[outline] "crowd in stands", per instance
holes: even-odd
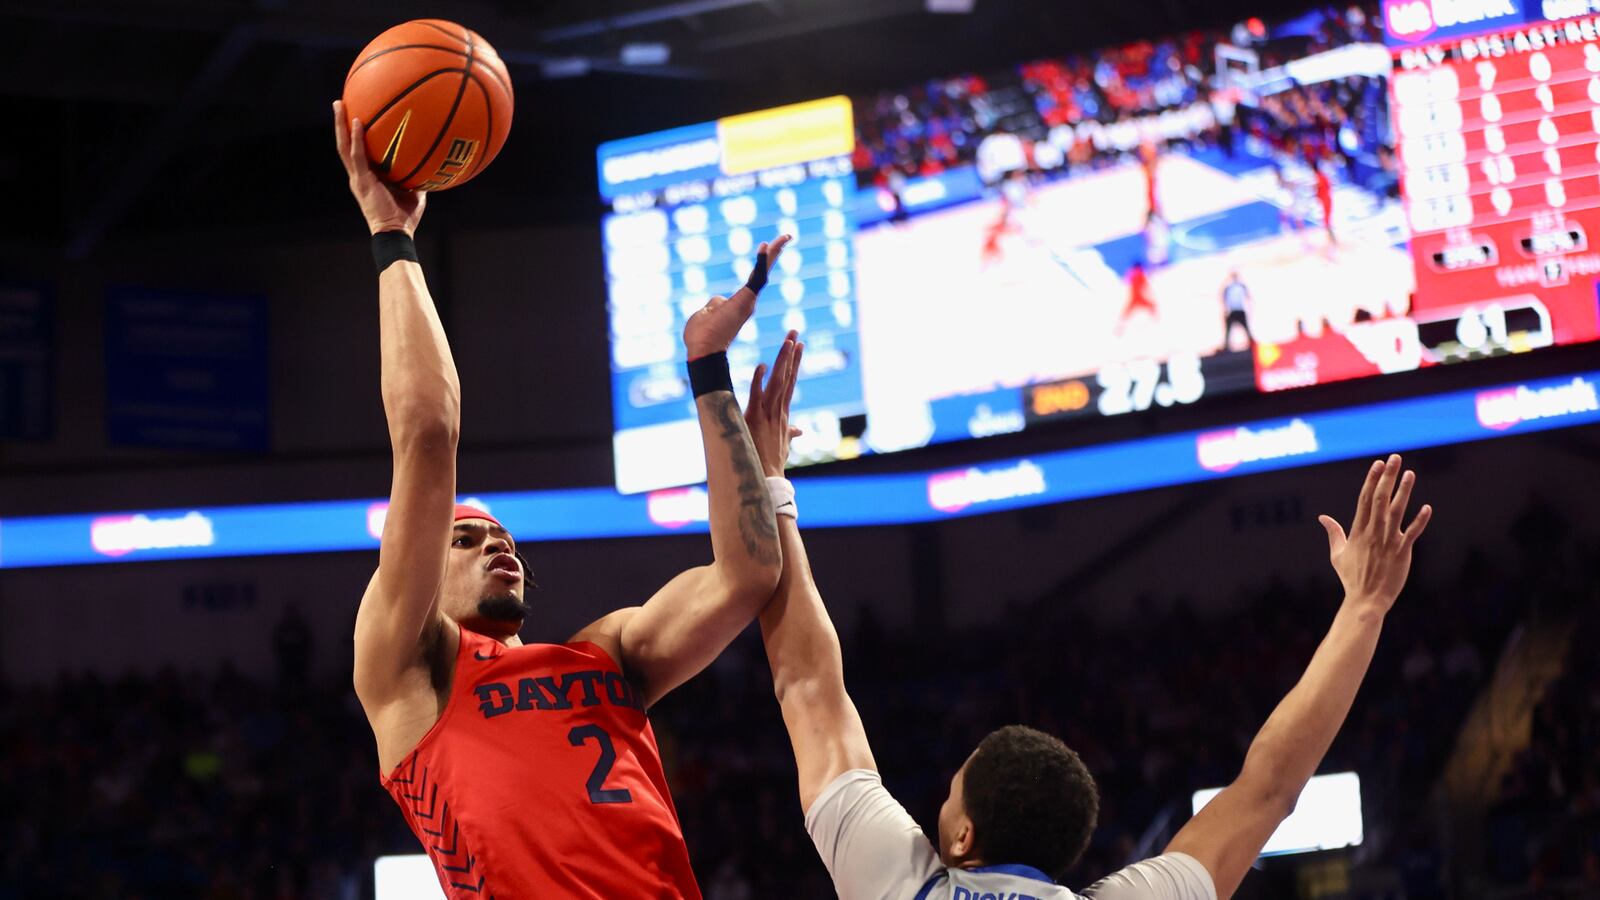
[[[1171,139],[1172,144],[1219,146],[1231,154],[1239,142],[1254,139],[1256,148],[1310,163],[1335,159],[1346,173],[1358,149],[1392,148],[1384,80],[1360,77],[1317,84],[1275,86],[1265,97],[1236,96],[1215,79],[1217,44],[1229,41],[1259,54],[1259,69],[1270,69],[1287,60],[1358,42],[1382,41],[1376,7],[1357,6],[1319,10],[1280,31],[1269,32],[1259,22],[1239,25],[1234,34],[1193,32],[1176,38],[1140,41],[1119,47],[1032,62],[1007,72],[933,80],[910,90],[856,98],[857,143],[853,160],[859,183],[894,187],[906,178],[936,174],[954,166],[974,162],[981,141],[996,133],[1014,134],[1030,144],[1048,140],[1055,129],[1089,123],[1108,126],[1213,100],[1218,114],[1215,127]],[[1100,146],[1078,141],[1059,141],[1066,163],[1097,165],[1118,159],[1133,148]],[[1392,158],[1369,167],[1392,171]],[[1235,100],[1242,100],[1237,121],[1233,119]]]
[[[975,75],[932,80],[910,90],[855,99],[854,113],[857,123],[857,138],[853,161],[860,183],[871,183],[895,173],[903,177],[934,174],[958,165],[974,161],[980,139],[994,130],[1000,117],[990,102],[988,82]]]
[[[1550,685],[1534,710],[1530,744],[1515,760],[1488,812],[1489,875],[1499,883],[1523,886],[1536,893],[1575,884],[1588,886],[1589,896],[1600,895],[1600,652],[1600,582],[1577,577],[1570,591],[1553,596],[1549,616],[1577,616],[1562,674]],[[1595,557],[1573,562],[1556,555],[1547,564],[1564,569],[1595,565]]]
[[[66,677],[50,687],[0,686],[0,898],[358,898],[370,895],[371,863],[377,855],[419,849],[378,782],[371,736],[344,674],[312,678],[312,636],[292,615],[273,636],[281,669],[275,683],[250,680],[233,671]],[[1298,583],[1276,581],[1232,601],[1230,613],[1201,615],[1218,598],[1131,598],[1137,610],[1126,625],[1103,625],[1084,616],[1072,589],[1000,615],[992,626],[934,635],[887,628],[869,616],[842,623],[848,679],[888,785],[924,824],[932,824],[953,772],[988,729],[1015,721],[1057,733],[1082,754],[1103,791],[1101,825],[1070,883],[1079,888],[1127,862],[1150,824],[1167,810],[1181,823],[1190,791],[1230,781],[1255,730],[1299,675],[1332,616],[1339,594],[1330,574]],[[1370,676],[1323,770],[1355,769],[1363,779],[1370,862],[1403,871],[1412,897],[1440,896],[1439,848],[1417,812],[1451,748],[1461,720],[1530,599],[1587,585],[1590,606],[1600,571],[1542,568],[1473,551],[1452,578],[1411,587],[1391,616]],[[705,673],[664,700],[652,714],[687,839],[708,900],[832,897],[825,873],[802,827],[790,754],[759,642],[748,633]],[[1587,635],[1575,642],[1571,670],[1541,704],[1536,740],[1500,804],[1516,811],[1518,833],[1534,851],[1527,868],[1501,876],[1595,875],[1600,723],[1591,608]],[[322,650],[342,660],[343,640]]]

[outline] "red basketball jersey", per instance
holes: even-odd
[[[447,898],[592,898],[596,900],[701,898],[642,700],[608,654],[592,643],[510,647],[462,628],[450,698],[440,717],[411,754],[381,780],[434,863]]]

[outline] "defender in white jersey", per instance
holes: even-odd
[[[1055,738],[1024,726],[1007,726],[988,735],[954,776],[938,822],[937,847],[882,785],[860,717],[845,689],[840,643],[812,578],[788,484],[782,477],[792,435],[787,416],[803,348],[790,337],[775,363],[770,383],[763,387],[764,366],[757,370],[745,416],[773,492],[785,562],[782,580],[760,621],[777,695],[795,752],[805,824],[842,900],[1070,900],[1079,896],[1056,882],[1081,855],[1094,826],[1099,800],[1093,780],[1077,755]],[[1372,657],[1383,621],[1406,582],[1414,544],[1432,516],[1425,504],[1408,527],[1401,528],[1415,479],[1396,456],[1371,464],[1349,534],[1330,516],[1318,517],[1328,534],[1331,559],[1346,593],[1340,608],[1300,681],[1277,707],[1251,744],[1238,777],[1180,830],[1160,856],[1130,865],[1088,888],[1084,896],[1098,900],[1213,900],[1231,897],[1268,838],[1288,814],[1340,728]]]

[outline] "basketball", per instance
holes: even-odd
[[[460,186],[480,174],[497,155],[509,133],[513,110],[513,89],[507,69],[492,46],[472,30],[444,19],[417,19],[386,30],[363,49],[347,75],[342,99],[349,116],[362,122],[366,129],[366,148],[374,168],[385,181],[408,190],[438,191]]]

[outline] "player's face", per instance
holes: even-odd
[[[521,562],[516,558],[514,541],[504,529],[487,520],[467,519],[455,523],[452,533],[444,589],[441,600],[445,615],[479,633],[495,637],[508,637],[519,630],[529,610],[523,599],[524,574]]]
[[[973,839],[971,822],[966,813],[963,795],[964,775],[967,765],[970,761],[970,757],[951,779],[950,792],[940,810],[938,820],[938,832],[940,855],[945,865],[958,868],[971,854]]]

